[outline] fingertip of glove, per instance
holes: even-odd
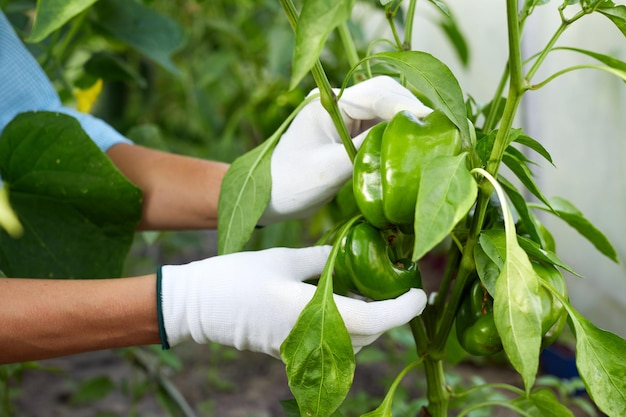
[[[425,292],[421,289],[417,288],[413,288],[405,293],[399,296],[395,299],[389,301],[394,301],[397,305],[398,309],[404,312],[412,318],[418,316],[422,313],[425,308],[427,304],[427,296]]]

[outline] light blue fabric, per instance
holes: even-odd
[[[101,150],[105,151],[116,143],[133,143],[103,121],[90,115],[79,112],[62,104],[58,95],[43,70],[18,37],[4,14],[0,10],[0,133],[9,122],[19,113],[27,111],[52,111],[67,114],[76,118],[86,132]]]

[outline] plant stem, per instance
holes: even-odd
[[[405,29],[403,46],[403,50],[410,51],[412,48],[412,38],[414,18],[415,14],[416,4],[417,0],[410,0],[408,8],[407,8],[405,24]]]
[[[448,413],[449,393],[445,385],[445,377],[442,360],[434,360],[430,358],[426,358],[424,362],[424,368],[427,381],[428,416],[433,417],[447,417]]]
[[[509,135],[524,89],[524,80],[522,74],[521,43],[516,0],[507,0],[507,14],[509,49],[509,91],[502,119],[486,169],[492,176],[496,177],[504,152],[508,144]],[[475,268],[473,253],[481,231],[490,197],[493,192],[493,186],[484,178],[479,185],[479,195],[472,222],[469,235],[464,248],[455,284],[449,301],[443,314],[442,322],[434,339],[431,351],[431,355],[442,355],[459,304],[469,275]]]
[[[313,77],[320,92],[320,101],[323,107],[329,114],[345,148],[351,161],[355,158],[357,151],[339,110],[337,97],[333,91],[319,59],[318,59],[311,70]],[[297,27],[298,15],[292,0],[279,0],[295,33]]]
[[[387,21],[392,32],[393,37],[396,45],[395,48],[400,51],[403,49],[403,44],[400,38],[395,24],[394,19],[397,9],[395,11],[391,11],[388,5],[385,9]]]
[[[562,9],[560,9],[562,17],[561,24],[548,42],[544,49],[541,52],[526,75],[527,80],[531,80],[534,75],[537,71],[546,58],[548,54],[552,49],[558,39],[571,24],[590,12],[582,10],[575,15],[571,19],[566,19],[562,14]]]
[[[345,22],[338,26],[338,32],[343,45],[346,57],[351,68],[355,68],[359,64],[360,60],[359,56],[348,26],[347,22]],[[356,82],[362,81],[367,77],[361,72],[355,72],[354,78]]]

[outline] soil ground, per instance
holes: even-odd
[[[170,416],[151,390],[141,397],[141,383],[146,375],[115,351],[101,351],[39,362],[57,371],[28,371],[24,376],[12,416],[49,417]],[[238,417],[284,417],[280,401],[291,398],[283,363],[261,354],[234,351],[227,348],[186,344],[175,347],[184,367],[178,371],[169,373],[168,379],[177,389],[197,416]],[[353,387],[347,401],[361,414],[377,406],[391,380],[401,367],[374,360],[361,363],[359,353]],[[477,376],[486,381],[520,385],[520,377],[508,367],[495,364],[465,363],[454,367],[452,380],[464,380],[463,386],[469,387]],[[113,383],[106,395],[98,399],[79,401],[76,394],[81,382],[103,377],[110,379]],[[423,381],[418,380],[423,374],[418,372],[408,376],[403,383],[407,395],[419,396]],[[505,417],[518,415],[503,408],[492,408],[490,413],[479,414],[483,416]],[[133,401],[129,392],[137,391],[138,399]],[[586,416],[579,410],[574,410],[576,416]],[[373,349],[363,357],[371,357]],[[416,416],[412,413],[404,416]]]

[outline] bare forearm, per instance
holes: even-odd
[[[222,180],[229,166],[225,163],[194,158],[162,152],[135,145],[119,144],[108,149],[107,155],[128,179],[142,189],[144,198],[142,219],[138,229],[145,230],[207,229],[216,227],[219,194]]]
[[[138,277],[114,279],[87,280],[0,279],[0,364],[42,359],[102,349],[160,343],[157,320],[155,274]]]

